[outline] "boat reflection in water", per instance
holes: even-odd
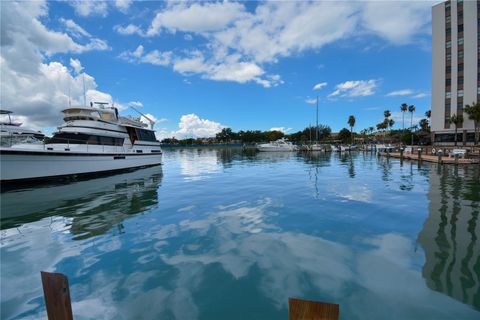
[[[157,206],[157,191],[162,179],[162,166],[154,166],[124,173],[105,176],[93,179],[72,181],[60,184],[46,184],[32,188],[9,190],[1,193],[1,229],[8,229],[20,226],[26,223],[34,222],[47,217],[59,216],[71,219],[68,223],[74,240],[83,239],[102,234],[116,226],[120,233],[123,229],[122,222],[131,216]]]
[[[428,195],[430,201],[429,208],[429,215],[425,222],[423,229],[420,233],[418,239],[425,251],[426,261],[423,267],[423,276],[428,287],[433,290],[444,293],[457,300],[474,307],[480,310],[480,241],[477,237],[480,233],[480,201],[480,175],[479,168],[444,166],[430,172],[430,189]]]

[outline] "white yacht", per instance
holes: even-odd
[[[4,147],[23,142],[28,141],[33,142],[36,140],[42,141],[44,137],[43,133],[23,127],[21,122],[12,121],[11,114],[14,112],[7,110],[0,110],[0,145]]]
[[[70,107],[63,110],[65,123],[61,125],[51,138],[42,143],[25,143],[15,144],[8,148],[0,147],[0,181],[5,182],[22,180],[43,179],[63,176],[87,174],[120,170],[161,164],[162,153],[160,142],[156,140],[153,128],[154,122],[150,120],[151,124],[151,129],[138,118],[119,116],[118,111],[115,107],[111,107],[106,103],[91,103],[89,107]]]
[[[290,151],[294,151],[298,150],[297,146],[294,145],[290,142],[284,139],[281,139],[267,143],[257,145],[257,149],[260,151],[267,152],[273,152]]]

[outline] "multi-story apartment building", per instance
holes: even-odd
[[[474,122],[468,119],[468,114],[464,113],[463,109],[466,104],[479,101],[480,95],[480,77],[479,52],[480,48],[479,33],[480,2],[475,0],[465,1],[447,1],[433,6],[432,11],[432,86],[431,127],[434,144],[452,144],[455,139],[455,125],[450,122],[452,115],[462,116],[464,120],[462,124],[457,126],[458,131],[457,140],[460,144],[472,144],[474,140]]]

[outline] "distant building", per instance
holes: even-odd
[[[480,93],[479,58],[480,43],[478,39],[479,33],[479,14],[480,6],[479,1],[448,1],[433,6],[432,11],[432,85],[431,128],[433,141],[437,144],[450,144],[454,142],[454,132],[455,126],[450,123],[451,115],[463,116],[464,120],[463,125],[459,125],[457,140],[460,144],[472,144],[474,140],[474,124],[463,111],[464,105],[479,101]]]

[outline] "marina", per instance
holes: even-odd
[[[0,49],[0,319],[105,320],[155,319],[208,320],[238,319],[267,320],[480,320],[480,0],[412,1],[140,1],[0,0],[1,39]]]
[[[377,157],[374,153],[353,152],[349,153],[244,152],[240,148],[164,149],[163,165],[99,178],[47,184],[2,192],[2,211],[1,230],[2,281],[1,319],[43,318],[45,309],[39,271],[56,271],[68,275],[74,319],[96,318],[127,319],[137,318],[240,319],[250,318],[273,319],[287,318],[289,297],[339,303],[341,317],[348,319],[477,319],[480,308],[478,297],[478,265],[479,241],[478,205],[480,198],[478,166],[440,166],[428,163],[419,166],[415,163]]]

